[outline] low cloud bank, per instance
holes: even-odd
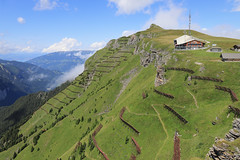
[[[76,66],[70,70],[71,71],[66,72],[58,78],[55,81],[55,82],[50,85],[49,90],[54,88],[58,86],[67,81],[72,81],[80,74],[84,71],[84,64],[80,64]]]

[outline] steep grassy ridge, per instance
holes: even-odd
[[[181,159],[204,159],[209,149],[214,142],[214,137],[222,137],[231,128],[232,114],[227,118],[228,108],[229,103],[238,108],[239,102],[233,103],[229,94],[215,89],[215,84],[231,88],[236,94],[240,96],[239,73],[240,64],[236,62],[232,63],[224,63],[220,61],[220,54],[203,51],[195,51],[175,52],[170,54],[170,58],[165,67],[182,67],[191,69],[196,72],[192,75],[206,76],[223,79],[223,83],[197,80],[188,81],[187,77],[191,74],[180,71],[167,70],[165,76],[167,80],[166,84],[155,88],[154,83],[156,75],[155,60],[146,67],[139,65],[144,53],[134,54],[134,47],[149,51],[149,49],[173,51],[172,41],[183,33],[179,30],[164,30],[154,25],[150,29],[135,34],[141,37],[140,41],[133,45],[126,45],[129,37],[123,37],[116,42],[120,45],[115,49],[115,41],[93,55],[86,63],[86,70],[65,90],[51,99],[36,112],[29,121],[22,126],[20,131],[27,139],[25,143],[29,145],[15,157],[18,159],[83,159],[104,159],[96,147],[92,148],[91,134],[100,123],[104,126],[95,137],[98,145],[109,159],[129,159],[132,154],[136,155],[137,159],[172,159],[173,153],[174,136],[176,131],[181,135]],[[196,32],[192,32],[194,36],[222,46],[225,51],[240,40],[213,37]],[[0,159],[7,159],[22,146],[23,142],[0,154]],[[188,121],[187,125],[183,123],[175,116],[164,108],[164,104],[168,105]],[[122,117],[140,132],[140,134],[135,133],[132,129],[121,121],[119,117],[120,112],[123,107],[127,107]],[[155,93],[154,89],[173,95],[175,99],[170,99]],[[131,137],[135,138],[141,149],[141,154],[137,153],[136,148],[132,142]],[[34,146],[35,138],[39,132],[43,132]],[[143,99],[142,92],[147,93],[147,98]],[[214,120],[216,125],[211,124]]]

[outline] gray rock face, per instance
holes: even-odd
[[[226,134],[225,139],[228,141],[233,141],[238,138],[240,137],[240,119],[237,119],[233,121],[233,129],[230,130],[228,134]]]
[[[114,40],[110,40],[107,44],[106,46],[107,48],[111,48],[112,46],[112,42],[113,44]]]
[[[166,80],[164,76],[165,69],[163,67],[159,66],[157,68],[157,72],[155,80],[155,87],[162,85],[166,83]]]
[[[141,65],[145,67],[146,67],[155,60],[155,67],[162,66],[162,65],[166,65],[167,62],[171,57],[169,53],[170,52],[160,50],[156,51],[158,50],[150,50],[151,53],[150,53],[146,51],[143,50],[139,53],[141,53]]]
[[[129,39],[127,43],[127,45],[137,45],[137,44],[139,41],[139,39],[137,35],[132,35]]]
[[[118,40],[114,40],[116,41],[112,44],[113,49],[119,48],[120,47],[120,43],[119,45]]]
[[[226,134],[225,139],[216,138],[215,141],[215,143],[206,156],[210,158],[208,159],[221,160],[239,160],[240,158],[240,152],[238,147],[235,147],[234,150],[229,148],[233,148],[229,145],[224,142],[232,142],[239,138],[240,136],[240,119],[238,118],[233,121],[233,129],[230,130],[229,133]]]

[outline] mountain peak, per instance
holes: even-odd
[[[162,29],[163,31],[163,28],[155,24],[151,24],[150,26],[150,30],[151,28]]]

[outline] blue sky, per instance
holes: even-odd
[[[166,29],[183,29],[188,27],[188,14],[190,9],[192,16],[192,28],[199,31],[212,35],[240,38],[240,0],[203,0],[199,1],[191,0],[0,0],[0,54],[23,53],[27,53],[31,54],[38,53],[47,53],[61,50],[66,51],[80,49],[98,49],[104,46],[110,40],[124,35],[128,35],[140,30],[143,30],[149,27],[152,22]]]

